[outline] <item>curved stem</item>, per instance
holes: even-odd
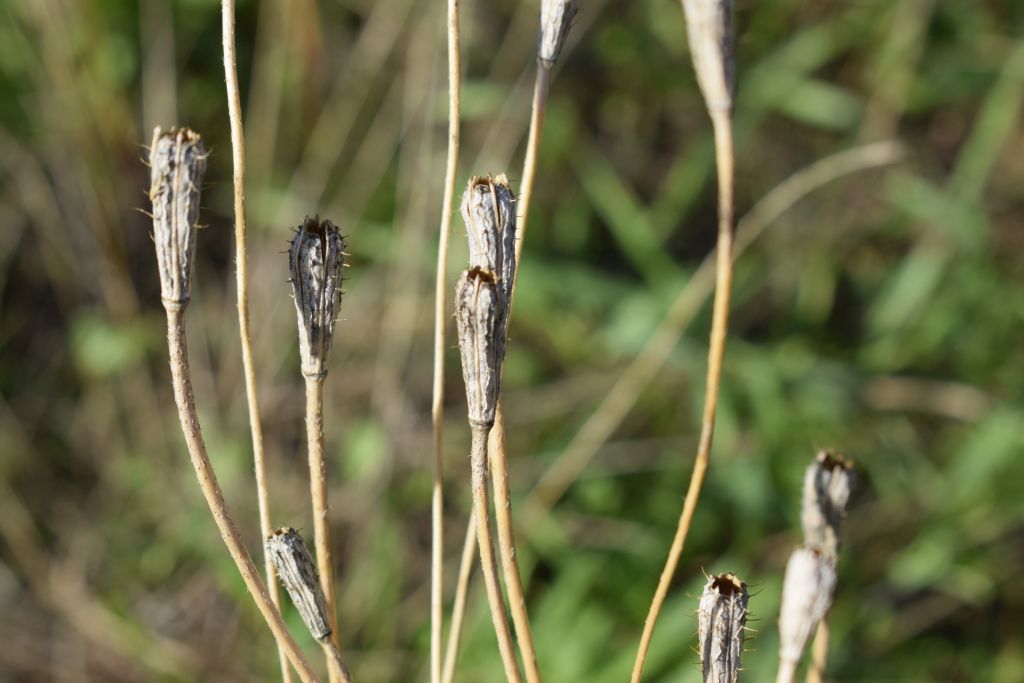
[[[278,643],[284,651],[304,683],[314,683],[318,680],[305,657],[287,629],[277,607],[272,603],[268,591],[239,535],[208,456],[200,427],[191,384],[184,324],[184,310],[167,310],[168,345],[173,387],[182,430],[199,485],[223,540],[247,587]]]
[[[272,533],[262,430],[255,381],[254,361],[250,333],[247,266],[245,204],[245,161],[244,136],[237,73],[233,0],[224,0],[222,7],[222,35],[228,109],[231,132],[233,167],[235,234],[236,290],[241,351],[252,445],[261,538],[266,538]],[[281,599],[273,565],[264,550],[264,566],[267,585],[274,605],[280,610]],[[279,645],[278,654],[284,683],[291,683],[291,674],[284,652]]]
[[[719,192],[719,217],[717,246],[716,283],[709,348],[702,427],[690,482],[673,541],[645,622],[631,677],[631,683],[639,683],[655,626],[683,550],[706,474],[713,439],[721,372],[725,348],[732,280],[733,164],[733,144],[731,119],[727,113],[712,115],[715,138]]]
[[[504,602],[495,561],[494,546],[489,524],[489,510],[490,504],[487,483],[488,474],[487,449],[488,429],[473,427],[472,432],[471,466],[472,472],[472,492],[477,535],[482,572],[484,577],[492,619],[508,683],[522,683],[515,655],[513,640],[505,612]]]
[[[489,453],[495,501],[495,514],[502,568],[509,600],[509,605],[523,661],[525,673],[528,683],[540,683],[540,677],[517,556],[511,512],[510,490],[506,454],[506,443],[504,429],[503,402],[499,402],[495,423],[489,435]]]
[[[524,237],[536,174],[546,104],[550,82],[550,72],[538,62],[533,97],[530,125],[525,155],[518,207],[517,237],[516,244],[516,261],[517,273],[524,242]]]
[[[443,587],[443,444],[445,341],[448,243],[453,210],[460,138],[461,66],[459,44],[459,13],[458,0],[448,0],[447,9],[449,116],[448,144],[444,192],[437,258],[435,297],[433,390],[431,413],[433,437],[432,465],[433,473],[431,515],[431,619],[430,674],[432,683],[440,683],[442,671]]]
[[[335,678],[341,683],[353,683],[351,675],[343,658],[339,646],[329,638],[319,641],[324,651],[328,664],[330,675]]]
[[[826,620],[824,618],[818,626],[812,648],[812,660],[806,675],[806,683],[822,683],[827,662],[829,639],[829,628]]]
[[[335,599],[333,561],[330,537],[328,491],[323,425],[323,378],[306,377],[306,422],[310,489],[314,526],[314,543],[317,568],[328,611],[328,620],[331,630],[330,640],[336,647],[340,647],[338,632]],[[335,683],[339,680],[332,668],[329,673],[330,680]]]
[[[459,649],[459,643],[473,566],[474,552],[476,545],[476,535],[475,518],[472,511],[467,521],[467,526],[462,550],[456,592],[452,612],[452,617],[445,652],[442,679],[442,683],[452,683]]]

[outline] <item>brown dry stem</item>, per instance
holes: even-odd
[[[467,521],[467,526],[461,556],[455,596],[452,611],[452,618],[445,650],[442,683],[452,683],[454,676],[454,670],[458,655],[460,638],[472,571],[476,545],[475,515],[471,512]]]

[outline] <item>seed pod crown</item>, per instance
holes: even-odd
[[[341,286],[346,244],[336,225],[328,220],[307,217],[292,239],[289,254],[290,273],[297,318],[302,372],[306,377],[322,378],[327,375],[329,354],[333,339],[334,326],[340,309],[342,294]]]
[[[704,681],[714,683],[735,683],[739,678],[749,595],[746,584],[733,574],[722,574],[709,577],[703,591],[698,611],[699,645]]]

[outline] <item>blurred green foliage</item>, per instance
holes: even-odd
[[[737,204],[741,215],[792,174],[826,157],[875,141],[899,139],[907,154],[895,165],[844,175],[800,198],[739,257],[718,431],[710,473],[676,582],[653,640],[647,681],[694,680],[695,601],[707,572],[735,571],[752,585],[756,635],[744,657],[744,681],[773,680],[781,570],[798,536],[801,473],[818,446],[840,449],[856,459],[864,476],[849,521],[834,609],[828,678],[845,681],[1023,681],[1024,451],[1024,162],[1024,4],[1010,0],[862,0],[848,3],[742,2],[738,4]],[[201,502],[179,435],[167,375],[158,292],[146,215],[144,148],[153,125],[190,125],[212,148],[190,330],[197,396],[210,451],[252,548],[258,543],[249,443],[234,315],[230,154],[217,4],[209,1],[9,0],[0,9],[0,469],[0,680],[272,681],[277,657]],[[679,2],[586,1],[553,84],[507,364],[506,402],[520,540],[540,663],[549,681],[624,681],[689,478],[702,397],[709,310],[705,304],[629,412],[549,512],[530,493],[635,358],[714,244],[714,170],[710,131],[691,70]],[[443,3],[423,0],[251,0],[238,3],[239,59],[248,136],[251,303],[276,524],[311,528],[305,490],[301,388],[283,254],[290,227],[312,212],[330,216],[351,235],[352,264],[327,395],[342,636],[358,681],[426,680],[430,477],[431,295],[447,123]],[[463,2],[464,136],[459,176],[505,170],[517,184],[529,113],[537,2]],[[447,368],[447,579],[454,580],[467,509],[467,433],[455,350]],[[459,680],[497,681],[500,667],[484,599],[473,586]],[[463,268],[465,249],[456,220],[450,275]]]

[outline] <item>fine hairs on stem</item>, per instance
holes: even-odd
[[[714,131],[718,185],[718,234],[716,256],[716,282],[709,347],[702,426],[690,482],[673,541],[645,622],[631,677],[631,683],[639,683],[655,626],[683,550],[707,470],[713,439],[721,371],[725,348],[732,280],[734,162],[732,120],[733,92],[733,33],[731,0],[683,0],[691,54],[698,81]]]
[[[319,577],[324,595],[333,645],[339,647],[334,589],[333,564],[330,537],[327,472],[323,424],[323,385],[328,372],[328,361],[334,335],[334,327],[340,310],[342,272],[345,265],[345,242],[336,225],[318,217],[307,218],[296,232],[289,250],[289,268],[297,319],[301,368],[305,380],[307,441],[311,499],[314,523],[314,538]],[[340,680],[332,667],[330,677],[332,681]]]
[[[234,0],[224,0],[222,4],[222,26],[223,56],[232,147],[234,195],[235,235],[236,291],[241,351],[252,444],[260,530],[264,538],[271,532],[268,490],[261,420],[256,390],[254,362],[250,333],[247,262],[245,202],[245,164],[244,131],[241,112],[236,60],[234,16]],[[267,585],[274,605],[280,608],[281,599],[270,558],[264,553],[264,565]],[[278,652],[283,683],[291,683],[292,677],[283,651],[279,645]]]
[[[447,40],[449,109],[448,142],[445,181],[439,236],[436,271],[434,331],[434,355],[431,410],[432,436],[431,554],[430,603],[430,683],[440,683],[442,678],[443,618],[443,557],[444,545],[443,522],[443,429],[444,407],[444,356],[446,349],[446,279],[449,236],[453,209],[460,140],[461,65],[459,41],[459,0],[447,0]],[[450,643],[454,661],[454,646]]]
[[[206,155],[199,135],[186,129],[164,133],[158,126],[150,150],[151,183],[150,198],[153,204],[154,237],[161,285],[161,296],[167,316],[167,337],[173,389],[182,430],[199,485],[223,540],[247,587],[277,641],[305,683],[318,680],[287,628],[240,537],[218,482],[202,436],[191,383],[184,319],[185,311],[190,300],[190,281],[195,249],[200,195]]]

